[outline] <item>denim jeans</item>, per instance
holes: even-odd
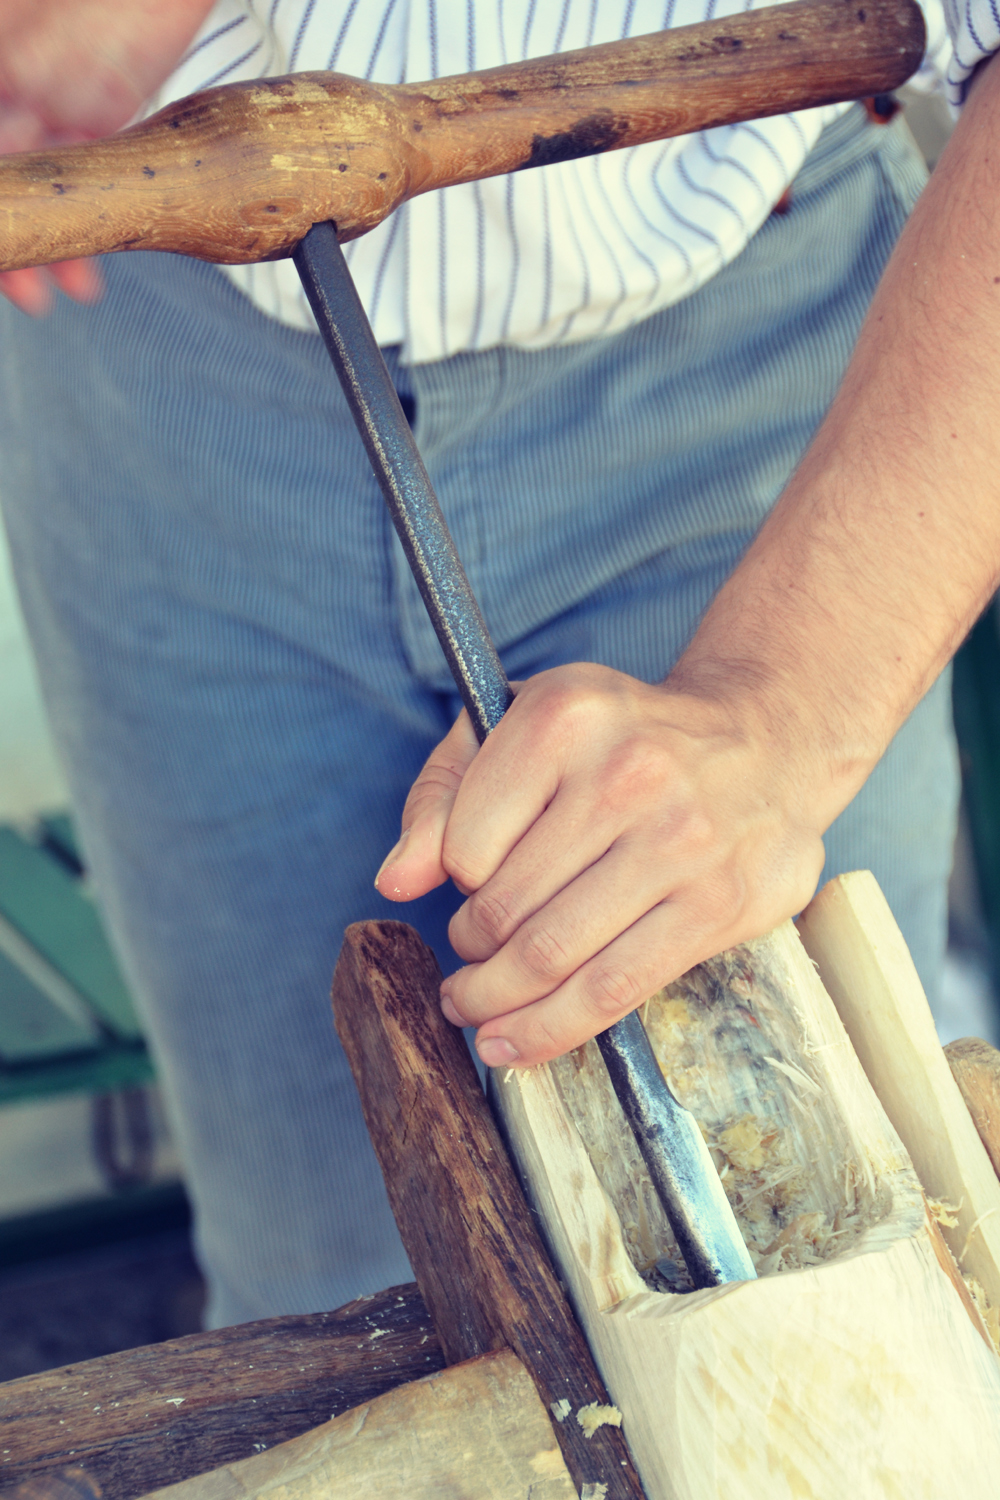
[[[188,1174],[213,1324],[326,1308],[409,1277],[326,997],[344,925],[387,915],[411,919],[449,964],[446,924],[458,898],[446,888],[401,911],[371,887],[413,777],[456,713],[457,701],[319,338],[267,320],[213,267],[162,254],[123,254],[104,261],[109,293],[96,309],[60,302],[52,318],[34,324],[7,307],[0,313],[0,487],[24,607],[96,888],[155,1052]],[[882,266],[924,178],[904,129],[868,125],[859,108],[828,129],[795,185],[789,211],[773,215],[742,256],[695,296],[615,337],[532,352],[505,347],[404,370],[388,350],[394,378],[414,403],[417,438],[509,674],[521,677],[566,660],[597,660],[651,681],[666,673],[776,498],[833,396]],[[859,796],[828,833],[828,871],[874,869],[932,992],[940,973],[957,778],[945,679],[916,710]]]

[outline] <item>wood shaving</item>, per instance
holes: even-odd
[[[960,1220],[956,1217],[962,1206],[962,1202],[956,1205],[946,1201],[929,1198],[925,1200],[931,1217],[937,1224],[944,1228],[957,1228]]]
[[[577,1421],[588,1440],[600,1427],[607,1425],[621,1428],[622,1422],[622,1412],[615,1406],[593,1402],[578,1409],[577,1414]]]
[[[957,1259],[959,1267],[961,1267],[966,1257],[973,1238],[983,1222],[997,1213],[998,1209],[994,1208],[979,1216],[970,1228],[966,1237],[962,1252]]]
[[[822,1094],[821,1086],[800,1068],[773,1057],[768,1057],[764,1060],[801,1087],[814,1094]]]
[[[567,1398],[561,1398],[549,1404],[550,1408],[556,1421],[560,1423],[564,1422],[571,1412],[571,1404]]]

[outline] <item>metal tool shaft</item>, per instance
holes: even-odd
[[[437,635],[481,743],[501,719],[514,697],[466,576],[388,370],[356,290],[332,224],[316,224],[297,246],[293,259]],[[754,1278],[755,1273],[716,1170],[693,1117],[678,1103],[664,1081],[639,1018],[632,1013],[598,1038],[615,1089],[696,1287]]]
[[[696,1120],[676,1099],[662,1075],[638,1013],[634,1011],[596,1038],[614,1089],[673,1230],[681,1253],[696,1288],[755,1278],[756,1273],[732,1209]]]
[[[352,279],[332,223],[314,225],[292,256],[431,620],[481,744],[513,701],[513,695],[462,565],[391,378]]]

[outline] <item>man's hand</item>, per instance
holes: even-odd
[[[577,665],[544,673],[521,686],[514,704],[480,751],[464,712],[415,783],[403,814],[404,842],[379,873],[379,890],[392,899],[411,899],[451,878],[470,897],[451,922],[451,943],[469,965],[444,982],[444,1012],[454,1023],[480,1026],[477,1049],[488,1064],[535,1063],[563,1053],[608,1026],[703,957],[764,932],[809,900],[823,865],[822,808],[808,805],[802,780],[790,774],[789,758],[753,722],[714,702],[647,685],[603,666]]]
[[[54,147],[109,134],[125,125],[173,70],[213,5],[211,0],[45,0],[0,0],[0,154]],[[51,306],[53,284],[78,301],[94,301],[101,292],[101,281],[93,265],[78,260],[35,270],[0,273],[0,291],[24,311],[39,316]]]
[[[647,686],[602,668],[577,666],[543,674],[524,685],[504,719],[478,752],[465,716],[429,760],[403,813],[409,835],[378,874],[379,890],[392,899],[409,900],[452,876],[469,898],[452,922],[453,943],[470,964],[442,986],[446,1015],[479,1025],[479,1053],[490,1065],[541,1063],[596,1033],[692,964],[764,931],[805,904],[822,866],[821,835],[862,785],[897,730],[945,665],[1000,582],[1000,61],[984,66],[957,128],[887,267],[837,399],[780,502],[712,606],[665,685]]]

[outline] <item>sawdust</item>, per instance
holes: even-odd
[[[944,1228],[957,1228],[960,1222],[956,1216],[961,1208],[961,1204],[952,1204],[944,1200],[926,1198],[927,1209],[934,1221]]]
[[[875,1186],[868,1164],[859,1160],[852,1136],[811,1071],[808,1047],[775,982],[756,970],[752,944],[697,967],[643,1006],[643,1019],[659,1066],[678,1100],[694,1114],[717,1167],[759,1277],[817,1265],[848,1248],[888,1207],[887,1196]],[[557,1084],[621,1221],[625,1245],[637,1269],[653,1290],[686,1291],[692,1286],[646,1170],[623,1119],[595,1045],[590,1043],[556,1065]]]
[[[622,1424],[622,1412],[615,1406],[593,1402],[578,1409],[576,1419],[586,1438],[590,1439],[599,1428],[606,1425],[620,1428]]]

